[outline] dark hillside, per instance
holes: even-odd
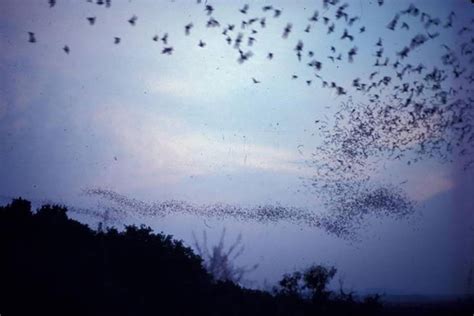
[[[123,232],[113,229],[97,232],[78,222],[67,217],[67,208],[47,205],[32,213],[30,201],[15,199],[11,204],[0,208],[0,247],[1,251],[0,272],[0,315],[323,315],[379,315],[384,312],[376,297],[358,301],[350,294],[328,292],[326,286],[337,270],[318,266],[308,269],[302,274],[285,275],[274,295],[263,291],[245,289],[231,282],[215,282],[203,267],[201,258],[190,249],[168,235],[153,233],[149,227],[127,226]]]

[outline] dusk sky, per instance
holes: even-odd
[[[200,4],[195,1],[113,0],[110,8],[85,1],[59,1],[51,9],[46,0],[1,0],[0,10],[0,200],[3,204],[20,195],[38,205],[44,202],[61,203],[78,209],[91,208],[101,211],[118,206],[104,195],[89,193],[91,189],[107,190],[147,204],[172,200],[183,201],[196,206],[223,204],[250,208],[267,205],[301,209],[316,214],[332,214],[325,203],[326,193],[314,189],[309,183],[323,181],[316,176],[314,160],[322,161],[317,148],[324,141],[314,121],[331,121],[343,102],[370,103],[369,94],[356,91],[352,85],[354,78],[367,78],[375,71],[386,71],[374,67],[376,43],[381,37],[385,53],[394,64],[398,52],[417,34],[441,34],[413,51],[407,58],[412,65],[424,64],[429,72],[435,67],[443,68],[440,58],[446,51],[443,44],[461,55],[460,43],[474,36],[474,8],[470,1],[387,1],[381,6],[375,1],[350,1],[345,12],[361,18],[349,27],[341,20],[335,21],[335,34],[328,34],[322,16],[333,18],[337,7],[325,9],[322,1],[204,1]],[[372,185],[395,186],[414,206],[414,212],[402,218],[366,216],[353,241],[334,235],[323,228],[282,220],[270,223],[224,217],[202,216],[179,212],[162,217],[136,215],[132,209],[113,224],[120,228],[125,223],[144,223],[193,245],[193,231],[198,237],[206,230],[211,245],[217,242],[224,226],[228,243],[242,233],[245,251],[238,263],[244,265],[260,264],[247,278],[252,286],[263,287],[264,281],[272,285],[284,274],[317,262],[337,266],[346,287],[359,291],[435,295],[472,293],[474,285],[467,283],[474,264],[474,165],[467,164],[472,157],[474,142],[465,142],[445,160],[425,154],[420,161],[410,163],[420,154],[408,150],[400,160],[379,155],[363,173]],[[432,17],[439,17],[442,25],[426,29],[417,17],[402,16],[399,23],[406,22],[409,28],[388,29],[387,25],[396,13],[409,7],[411,3]],[[464,88],[456,97],[467,100],[473,85],[467,78],[473,72],[472,61],[462,64],[466,72],[457,79],[449,77],[443,87]],[[254,52],[245,63],[238,63],[239,52],[227,43],[222,33],[228,24],[235,24],[232,41],[238,32],[245,32],[241,50]],[[347,94],[339,96],[334,89],[322,87],[322,81],[307,64],[309,51],[324,64],[317,75],[346,88]],[[220,27],[208,28],[204,2],[214,7],[213,17],[220,22]],[[266,16],[266,27],[262,28],[258,22],[241,30],[241,20]],[[100,218],[72,212],[73,216],[94,225]],[[300,39],[304,44],[304,62],[297,59],[295,48]],[[261,9],[269,4],[283,12],[278,18]],[[358,50],[353,62],[347,61],[347,52],[356,45]],[[287,39],[281,37],[287,23],[292,23],[292,30]],[[352,41],[340,38],[345,28],[356,38]],[[252,29],[256,30],[254,43],[249,48],[247,38]],[[444,28],[450,12],[454,12],[453,27]],[[168,33],[168,43],[152,41],[155,35],[161,38]],[[315,10],[319,11],[319,22],[308,22]],[[332,62],[327,56],[343,54],[342,61]],[[162,54],[163,47],[174,47],[171,55]],[[185,35],[184,25],[194,23],[189,35]],[[34,32],[36,43],[29,43],[28,32]],[[247,2],[249,6],[246,16],[239,11]],[[388,98],[389,90],[382,90],[380,99]],[[127,22],[132,16],[138,17],[134,26]],[[87,17],[96,17],[95,23],[90,26]],[[424,74],[412,76],[422,82]],[[271,61],[266,57],[270,51],[274,56]],[[207,45],[198,47],[200,39]],[[312,31],[304,32],[309,23]],[[331,180],[340,180],[336,173]],[[467,155],[458,154],[464,148]]]

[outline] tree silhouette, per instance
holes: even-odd
[[[339,295],[328,290],[328,285],[336,273],[336,268],[314,265],[303,271],[285,275],[279,283],[280,287],[273,295],[267,292],[243,288],[234,281],[240,280],[248,269],[234,266],[233,260],[243,252],[240,235],[227,250],[224,246],[225,229],[218,245],[210,252],[207,247],[207,238],[204,232],[204,246],[200,251],[211,258],[213,275],[206,271],[205,261],[182,243],[163,233],[156,234],[147,226],[127,226],[121,231],[111,227],[96,232],[87,226],[68,218],[66,207],[54,205],[44,205],[35,212],[31,212],[31,203],[22,199],[15,199],[10,204],[0,208],[0,311],[2,315],[235,315],[391,315],[397,314],[420,315],[425,310],[382,309],[378,296],[367,297],[361,300],[341,291]],[[430,309],[429,315],[440,315],[469,310],[471,302],[465,301],[455,306],[441,306],[437,314]]]
[[[327,301],[331,292],[327,288],[328,285],[333,278],[337,272],[337,269],[333,267],[327,267],[320,265],[313,265],[306,270],[303,275],[304,285],[310,292],[311,300],[315,302]]]
[[[301,295],[301,282],[302,274],[299,272],[295,272],[292,274],[285,274],[281,280],[279,281],[279,285],[281,288],[281,294],[292,297],[297,297]]]
[[[237,266],[234,261],[243,254],[244,248],[241,234],[239,234],[235,241],[231,244],[227,250],[226,250],[224,242],[226,231],[224,227],[218,244],[209,250],[207,243],[207,233],[203,230],[203,238],[202,242],[199,242],[193,232],[194,244],[198,254],[204,261],[204,265],[209,273],[213,276],[214,280],[219,281],[230,281],[236,283],[242,282],[246,273],[253,271],[259,266],[256,264],[251,267],[241,266]]]

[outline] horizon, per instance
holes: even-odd
[[[241,233],[246,250],[236,262],[241,265],[260,264],[258,269],[247,274],[248,285],[260,287],[275,283],[282,275],[319,262],[337,266],[346,286],[359,292],[376,289],[419,295],[473,295],[474,285],[468,283],[468,274],[474,267],[474,162],[472,97],[472,57],[465,52],[472,47],[474,13],[470,1],[369,1],[351,2],[341,12],[359,18],[351,24],[335,16],[343,2],[325,7],[323,1],[272,1],[273,10],[281,10],[281,15],[274,18],[274,11],[262,11],[268,1],[210,1],[203,3],[180,1],[113,1],[110,8],[85,1],[57,1],[51,8],[46,1],[1,1],[0,5],[0,65],[3,74],[0,95],[0,202],[21,196],[38,206],[44,202],[63,204],[73,209],[72,217],[93,226],[105,219],[118,228],[130,223],[145,224],[193,245],[193,235],[207,231],[209,244],[216,244],[224,227],[229,243]],[[373,109],[384,109],[393,115],[413,106],[414,110],[397,121],[381,121]],[[412,13],[399,14],[413,4],[439,23],[428,26]],[[441,95],[429,89],[430,76],[440,77]],[[410,64],[404,79],[396,79],[402,68],[394,68],[393,63]],[[244,34],[240,52],[234,47],[239,31]],[[430,118],[432,107],[440,109],[454,107]],[[389,133],[387,128],[401,125],[410,129]],[[205,27],[211,17],[221,22],[217,27]],[[242,27],[241,21],[254,17],[260,20]],[[370,84],[375,77],[378,83],[370,89],[353,81]],[[399,55],[405,46],[411,48],[408,57]],[[412,39],[418,34],[425,36],[420,45]],[[399,13],[394,31],[387,27]],[[209,15],[204,8],[211,3],[215,11]],[[291,31],[286,39],[282,36],[289,23]],[[405,81],[414,90],[402,92]],[[415,94],[422,81],[426,91]],[[335,32],[328,35],[328,27],[334,22]],[[164,47],[173,47],[172,54],[163,53]],[[317,9],[318,21],[309,21]],[[355,47],[353,62],[347,54]],[[453,63],[441,58],[450,53]],[[369,133],[354,122],[373,129]],[[297,57],[301,40],[303,57]],[[104,213],[87,215],[87,209]],[[187,36],[185,25],[194,24]],[[344,29],[355,39],[344,38]],[[427,69],[412,70],[422,63]],[[248,2],[248,13],[240,12]],[[452,123],[461,116],[466,121]],[[418,118],[410,122],[410,113]]]

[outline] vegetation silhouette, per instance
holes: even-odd
[[[202,243],[197,238],[193,232],[194,245],[198,254],[203,260],[203,264],[207,271],[210,273],[214,280],[221,281],[230,281],[237,284],[241,284],[245,281],[244,278],[245,274],[253,271],[258,268],[258,263],[250,267],[235,265],[235,260],[242,255],[244,248],[242,244],[242,237],[240,233],[236,239],[226,250],[224,240],[226,231],[224,227],[218,244],[209,249],[207,242],[207,235],[206,231],[203,231]]]
[[[202,259],[180,241],[162,233],[156,234],[148,227],[126,226],[122,232],[114,228],[92,230],[86,225],[69,218],[66,207],[55,205],[45,205],[33,212],[29,201],[19,198],[0,208],[0,315],[383,315],[393,315],[400,310],[383,306],[377,295],[360,299],[351,293],[329,291],[327,286],[336,273],[336,268],[315,265],[301,272],[285,275],[272,293],[266,291],[246,289],[228,279],[223,281],[215,278],[206,270]],[[458,309],[448,306],[443,309],[429,311],[429,315],[446,314],[445,311],[456,312],[466,310],[467,303]],[[424,315],[417,309],[404,309],[403,314]]]

